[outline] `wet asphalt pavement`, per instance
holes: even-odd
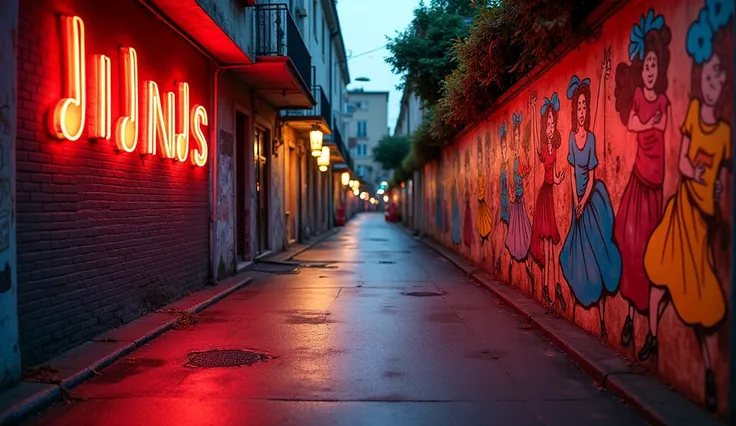
[[[598,387],[578,366],[491,295],[437,254],[376,214],[364,214],[351,221],[342,231],[295,258],[305,264],[298,268],[261,264],[253,274],[254,282],[197,315],[200,322],[180,330],[172,330],[117,362],[71,392],[73,403],[55,406],[30,422],[39,425],[511,425],[633,425],[645,424],[632,409]],[[191,364],[189,354],[214,349],[246,349],[276,357],[247,366],[209,368]],[[434,297],[411,297],[401,292],[443,293]],[[233,357],[219,357],[216,361],[232,362]]]

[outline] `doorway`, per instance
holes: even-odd
[[[269,201],[268,194],[268,178],[269,174],[268,163],[268,132],[260,128],[256,128],[254,138],[255,185],[256,195],[256,257],[265,253],[268,249],[268,218],[269,210],[268,205]]]
[[[287,174],[286,182],[287,224],[288,231],[287,235],[289,244],[295,243],[298,237],[297,232],[298,217],[299,213],[297,205],[297,199],[300,195],[299,194],[298,178],[299,174],[297,150],[293,147],[289,147],[288,151],[287,164],[286,170]]]
[[[246,190],[248,183],[248,163],[249,149],[248,136],[249,132],[248,119],[247,115],[237,112],[236,117],[236,183],[236,253],[238,262],[248,261],[250,257],[247,231],[248,227],[247,210],[250,207],[246,205],[247,196]]]

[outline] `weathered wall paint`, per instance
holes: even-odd
[[[729,333],[731,250],[733,59],[733,1],[723,0],[684,2],[656,0],[631,2],[604,23],[599,40],[579,45],[540,77],[445,151],[440,162],[425,167],[425,224],[430,235],[481,264],[537,300],[556,309],[559,314],[618,349],[622,354],[654,371],[690,398],[723,415],[728,411]]]
[[[15,162],[16,88],[16,35],[18,19],[18,0],[0,0],[0,8],[3,12],[0,17],[0,389],[18,380],[20,373],[20,354],[18,343],[17,287],[15,227]]]
[[[215,245],[218,280],[235,274],[239,262],[253,260],[256,253],[256,205],[254,155],[253,149],[255,126],[266,131],[268,136],[268,213],[268,239],[269,249],[275,252],[284,250],[284,220],[283,205],[284,179],[284,145],[280,146],[274,156],[272,151],[276,117],[275,110],[260,100],[253,98],[250,90],[230,73],[223,73],[220,83],[218,100],[217,203],[215,222],[216,240]],[[241,217],[246,223],[246,248],[245,259],[237,259],[236,250],[237,218],[237,184],[245,185],[246,208]],[[247,119],[245,145],[238,142],[236,127],[236,116],[239,112]],[[245,162],[247,169],[245,182],[237,182],[237,159],[238,155],[246,155]],[[294,137],[287,128],[284,138]]]

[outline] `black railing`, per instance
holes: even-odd
[[[288,56],[301,76],[305,84],[310,84],[312,80],[311,71],[311,57],[286,4],[260,4],[255,7],[256,15],[256,56]]]
[[[339,129],[339,122],[336,116],[332,124],[332,139],[336,145],[345,163],[351,171],[353,168],[353,161],[350,155],[350,152],[346,145],[346,141],[343,140],[341,133]]]
[[[317,100],[317,104],[310,109],[288,110],[284,110],[280,113],[282,117],[310,117],[308,118],[321,117],[327,125],[331,124],[330,118],[331,114],[331,106],[324,91],[321,86],[312,87],[312,95]]]

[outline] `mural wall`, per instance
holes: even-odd
[[[580,44],[552,68],[444,152],[439,163],[427,166],[424,201],[430,213],[424,221],[431,236],[478,262],[529,295],[663,377],[681,392],[715,412],[727,412],[729,347],[730,254],[733,90],[733,0],[678,2],[656,0],[631,2],[605,23],[598,41]]]

